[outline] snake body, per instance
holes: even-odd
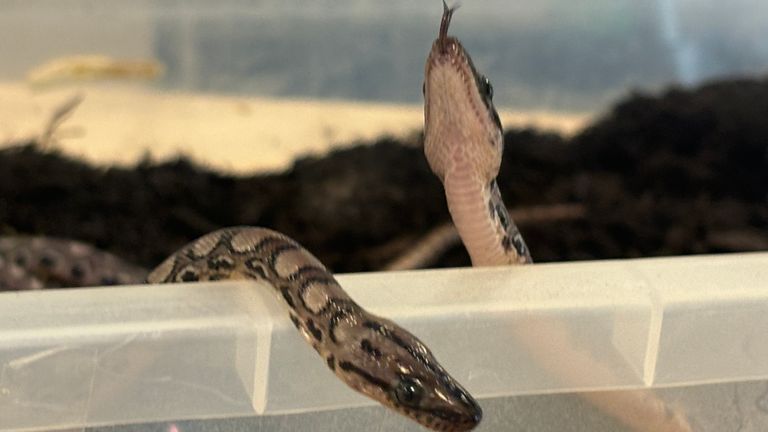
[[[336,281],[332,274],[311,254],[294,241],[277,232],[262,228],[237,227],[220,230],[206,235],[184,247],[160,264],[148,277],[149,283],[180,282],[229,279],[253,279],[266,281],[283,299],[292,322],[334,373],[349,386],[429,428],[438,431],[465,431],[474,428],[480,421],[482,412],[478,404],[440,365],[425,345],[409,332],[392,322],[369,313],[351,299]]]
[[[266,228],[234,227],[212,232],[184,246],[149,273],[114,256],[78,242],[40,237],[0,237],[0,282],[4,289],[35,289],[43,286],[102,285],[148,282],[163,283],[248,279],[265,281],[283,301],[293,324],[338,378],[357,391],[435,431],[466,431],[476,427],[482,416],[481,408],[463,387],[445,371],[425,345],[411,333],[391,321],[371,314],[351,299],[321,262],[296,242],[284,235]]]

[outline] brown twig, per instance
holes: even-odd
[[[54,139],[54,135],[60,126],[74,111],[79,105],[83,101],[84,97],[82,93],[76,93],[61,104],[54,110],[50,117],[42,134],[40,135],[39,142],[40,147],[44,150],[48,149],[52,146]]]

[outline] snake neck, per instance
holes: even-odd
[[[495,179],[488,183],[479,180],[468,172],[463,172],[460,167],[444,177],[444,185],[448,207],[457,230],[470,256],[473,266],[492,266],[531,263],[532,261],[529,251],[517,227],[509,215],[503,202]]]

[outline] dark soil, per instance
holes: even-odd
[[[40,151],[33,142],[0,151],[0,235],[23,233],[78,238],[150,268],[189,240],[222,226],[259,225],[282,231],[304,244],[336,272],[375,270],[405,250],[416,238],[448,219],[441,185],[429,170],[421,149],[384,138],[320,158],[301,159],[286,173],[241,178],[208,171],[184,159],[162,164],[142,163],[133,169],[92,167],[52,151]],[[506,152],[499,181],[507,205],[520,206],[581,202],[588,212],[584,218],[570,221],[532,222],[520,226],[536,261],[553,261],[768,250],[768,80],[747,79],[710,84],[693,90],[673,89],[659,96],[636,94],[617,104],[609,114],[572,139],[534,130],[508,130],[505,135]],[[440,266],[469,265],[465,252],[459,246],[440,261]]]

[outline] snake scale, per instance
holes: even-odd
[[[47,286],[82,286],[139,283],[187,282],[229,279],[254,279],[266,281],[284,302],[292,322],[336,376],[352,388],[434,431],[468,431],[481,422],[482,409],[463,387],[446,372],[420,340],[391,321],[370,314],[348,296],[325,267],[298,243],[279,233],[265,228],[237,227],[214,231],[184,246],[149,273],[107,253],[78,242],[36,237],[9,237],[0,239],[0,289],[37,289]],[[503,150],[502,127],[492,101],[494,92],[488,79],[477,72],[468,53],[457,39],[447,34],[454,9],[444,6],[438,37],[433,44],[425,65],[424,98],[425,133],[424,150],[431,169],[443,183],[448,207],[456,228],[475,266],[491,266],[532,263],[531,254],[506,209],[495,179],[499,171]],[[690,431],[685,422],[667,415],[665,405],[648,392],[613,392],[586,397],[589,401],[637,430]],[[556,323],[540,322],[536,325],[551,329],[553,335],[561,331]],[[535,338],[527,344],[534,355],[538,349]],[[570,372],[563,369],[552,372],[567,377]]]

